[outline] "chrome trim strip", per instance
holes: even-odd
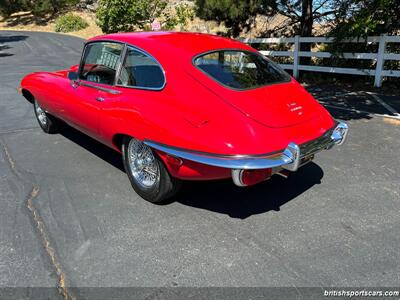
[[[262,169],[279,167],[291,171],[296,171],[301,165],[302,158],[310,156],[324,149],[329,149],[336,144],[339,145],[343,143],[347,135],[348,127],[346,123],[341,122],[318,138],[300,146],[293,142],[289,143],[286,149],[282,151],[270,153],[263,155],[250,156],[242,155],[236,156],[216,155],[178,148],[165,145],[148,140],[143,141],[145,144],[152,148],[169,154],[173,156],[207,165],[231,169],[242,170]]]
[[[120,56],[118,66],[116,70],[116,74],[115,74],[113,86],[117,86],[118,81],[120,74],[125,58],[127,51],[127,46],[125,43],[123,46],[122,52]]]
[[[88,83],[83,81],[78,81],[79,85],[100,90],[106,92],[116,95],[121,93],[120,91],[103,87]]]
[[[171,146],[146,139],[143,143],[151,143],[155,144],[174,150],[182,151],[196,155],[213,157],[220,158],[232,159],[232,158],[236,159],[243,158],[262,158],[267,156],[271,156],[275,155],[280,154],[284,151],[284,149],[276,151],[263,154],[245,155],[234,155],[218,154],[188,149]]]
[[[208,154],[202,154],[190,152],[176,148],[174,148],[150,141],[145,140],[144,143],[152,148],[180,158],[212,166],[233,169],[260,169],[271,168],[290,164],[295,160],[292,154],[292,150],[285,149],[283,153],[273,154],[268,154],[264,156],[250,157],[252,156],[237,156],[239,157],[231,156],[212,156]],[[293,142],[289,145],[295,144]]]

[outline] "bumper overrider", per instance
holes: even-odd
[[[295,171],[303,165],[311,161],[316,153],[321,151],[330,149],[334,146],[343,144],[346,138],[348,130],[348,125],[343,122],[337,122],[334,127],[318,138],[304,144],[298,145],[292,142],[283,150],[263,155],[219,155],[200,152],[177,148],[161,144],[147,140],[144,141],[145,144],[154,149],[184,160],[188,160],[207,165],[212,166],[231,169],[232,177],[235,184],[239,186],[244,186],[256,183],[255,181],[262,181],[269,178],[272,174],[278,174],[286,177],[289,171]],[[255,174],[258,170],[264,172]]]

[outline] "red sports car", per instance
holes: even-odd
[[[288,173],[311,161],[317,152],[344,142],[348,129],[345,123],[335,121],[325,109],[300,85],[277,65],[249,46],[234,40],[206,34],[167,32],[143,32],[99,36],[88,41],[85,45],[80,63],[66,70],[28,74],[22,81],[20,89],[24,97],[34,104],[34,110],[40,126],[47,133],[56,132],[61,120],[122,153],[125,170],[134,189],[142,198],[152,202],[159,202],[174,195],[178,190],[181,180],[211,180],[229,178],[238,186],[249,186],[268,179],[275,174],[286,177]]]

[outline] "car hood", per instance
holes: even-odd
[[[299,84],[293,80],[291,82],[275,84],[250,90],[238,91],[225,88],[223,93],[218,93],[220,97],[249,117],[258,122],[268,127],[279,128],[293,126],[300,123],[305,122],[317,116],[323,112],[324,108]]]

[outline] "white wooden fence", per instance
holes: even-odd
[[[258,43],[265,44],[294,44],[293,51],[259,51],[264,55],[276,57],[293,57],[293,64],[279,64],[285,69],[293,70],[293,76],[297,79],[300,70],[318,72],[337,73],[359,75],[369,75],[375,77],[375,86],[380,87],[382,83],[382,78],[386,76],[391,77],[400,77],[400,70],[384,70],[384,60],[391,60],[400,61],[400,54],[394,53],[386,53],[386,47],[387,43],[400,43],[400,36],[389,36],[385,35],[368,37],[367,40],[363,39],[347,39],[342,42],[351,43],[378,43],[378,52],[360,53],[344,53],[340,56],[345,59],[357,59],[376,60],[376,69],[368,69],[346,68],[323,66],[299,65],[299,57],[309,57],[328,58],[333,55],[328,52],[306,51],[300,51],[300,43],[333,43],[334,39],[330,37],[301,37],[297,35],[295,37],[283,38],[264,38],[244,39],[243,42],[250,44]]]

